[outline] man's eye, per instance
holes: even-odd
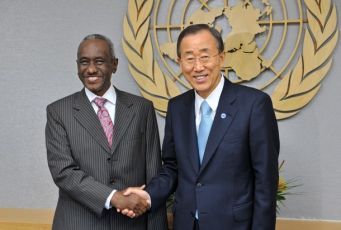
[[[205,56],[201,56],[200,59],[202,62],[208,61],[210,57],[206,55]]]
[[[104,64],[104,60],[96,60],[95,64],[96,62],[96,65],[103,65]]]
[[[194,58],[192,57],[188,57],[184,59],[188,62],[193,62],[194,60]]]
[[[85,66],[89,64],[89,62],[87,61],[82,61],[78,62],[81,63],[79,64]]]

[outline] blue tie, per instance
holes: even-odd
[[[198,143],[199,153],[200,163],[201,165],[204,156],[206,145],[210,131],[212,124],[213,120],[211,115],[212,111],[212,110],[208,104],[207,101],[204,100],[201,105],[200,109],[201,115],[201,120],[199,125],[198,136]]]
[[[207,101],[204,100],[201,105],[200,110],[201,116],[201,120],[199,125],[198,134],[198,147],[199,151],[200,165],[202,162],[205,151],[206,145],[210,131],[212,124],[213,121],[211,116],[212,110],[208,104]],[[199,219],[198,213],[197,209],[195,213],[195,219]]]

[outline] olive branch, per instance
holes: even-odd
[[[276,88],[271,96],[277,120],[288,118],[296,114],[314,98],[321,86],[322,81],[326,76],[331,67],[332,61],[331,55],[337,43],[338,38],[336,6],[332,4],[331,0],[305,0],[307,10],[308,26],[305,31],[303,46],[303,52],[294,68],[287,74],[283,78]]]
[[[165,116],[167,109],[168,100],[173,97],[181,93],[174,81],[164,74],[158,64],[154,59],[152,43],[149,31],[150,17],[153,5],[153,0],[129,0],[128,5],[128,12],[124,18],[123,27],[124,37],[122,41],[124,51],[129,61],[129,70],[137,83],[140,89],[142,96],[152,101],[156,110],[162,115]]]

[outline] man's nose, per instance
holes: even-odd
[[[95,64],[92,62],[90,62],[87,70],[89,74],[92,74],[97,72],[97,68]]]
[[[194,65],[193,68],[194,66],[194,71],[202,71],[204,69],[204,65],[202,63],[199,59],[195,59]]]

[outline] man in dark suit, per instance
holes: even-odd
[[[157,177],[153,178],[146,188],[147,193],[136,188],[129,189],[125,194],[135,193],[146,198],[150,197],[151,205],[151,211],[157,210],[166,200],[169,195],[175,191],[174,216],[174,230],[190,230],[194,229],[207,230],[274,230],[276,218],[276,194],[278,182],[278,169],[279,137],[277,124],[270,97],[266,94],[255,89],[235,84],[224,78],[220,71],[224,58],[224,46],[221,36],[215,29],[203,24],[188,26],[180,34],[177,42],[178,62],[183,74],[193,89],[170,100],[166,119],[165,134],[162,149],[162,157],[164,164]],[[124,214],[131,215],[133,211],[123,210]]]
[[[120,91],[111,85],[111,75],[116,72],[118,61],[114,54],[112,41],[102,35],[94,34],[85,37],[78,47],[77,59],[78,75],[84,86],[82,90],[59,100],[47,106],[46,142],[48,164],[54,181],[59,189],[59,197],[53,223],[53,230],[131,230],[163,230],[167,229],[165,206],[161,205],[157,212],[140,215],[147,209],[147,201],[135,195],[131,196],[123,196],[123,189],[129,186],[138,186],[148,183],[157,172],[161,164],[159,137],[155,114],[152,103],[140,97]],[[124,208],[132,209],[139,217],[132,219],[122,215],[116,211]]]

